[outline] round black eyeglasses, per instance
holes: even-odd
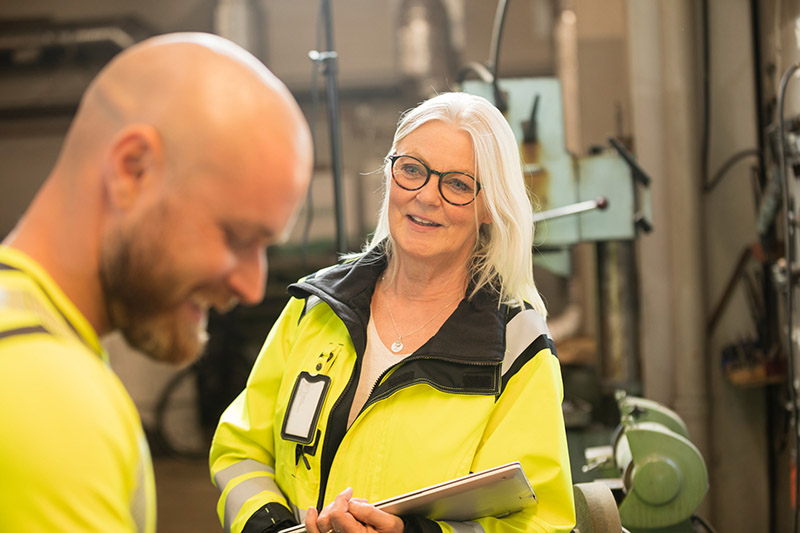
[[[414,191],[423,188],[429,181],[431,174],[438,175],[438,189],[443,199],[452,205],[461,206],[467,205],[474,201],[481,189],[480,183],[468,174],[456,171],[448,172],[441,172],[431,169],[424,163],[415,157],[406,155],[394,155],[387,157],[391,162],[391,169],[392,177],[397,185],[405,190]]]

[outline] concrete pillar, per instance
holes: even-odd
[[[642,306],[643,377],[645,396],[672,406],[688,426],[691,438],[709,463],[709,398],[706,385],[707,365],[702,257],[703,226],[700,163],[700,99],[698,79],[695,1],[687,0],[629,1],[628,6],[635,149],[640,163],[653,177],[652,193],[654,232],[640,239]]]

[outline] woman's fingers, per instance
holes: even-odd
[[[352,488],[348,488],[343,491],[329,504],[324,508],[317,518],[316,523],[318,529],[318,533],[346,533],[357,532],[363,529],[356,519],[349,513],[348,504],[352,497]]]
[[[348,504],[352,496],[352,488],[349,487],[336,496],[330,508],[329,516],[332,533],[341,533],[347,531],[355,525],[355,521],[348,511]],[[321,533],[330,533],[324,531]]]
[[[403,522],[398,516],[387,513],[360,499],[352,499],[349,503],[349,511],[352,516],[361,523],[371,527],[380,533],[401,533],[403,530]]]
[[[320,533],[318,525],[318,518],[319,514],[315,507],[309,507],[304,522],[307,533]]]

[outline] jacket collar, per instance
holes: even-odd
[[[33,259],[21,251],[5,245],[0,245],[0,270],[18,271],[28,277],[33,284],[50,303],[54,311],[53,316],[55,320],[63,324],[63,329],[73,335],[108,364],[108,357],[96,333],[88,321],[47,272]]]
[[[502,362],[505,349],[505,316],[509,309],[504,305],[498,307],[498,296],[489,288],[483,288],[471,300],[463,299],[434,337],[416,351],[413,357],[434,357],[459,362],[478,364],[492,364]],[[322,270],[287,288],[292,296],[303,299],[313,295],[324,301],[345,324],[349,332],[358,355],[362,355],[366,345],[366,328],[370,314],[370,302],[377,282],[387,265],[387,258],[383,246],[378,246],[358,258]]]

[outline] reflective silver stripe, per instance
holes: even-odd
[[[136,481],[137,485],[130,504],[131,515],[136,526],[136,531],[142,533],[147,532],[151,532],[155,530],[155,501],[148,501],[148,497],[152,498],[153,494],[150,488],[153,482],[152,475],[152,461],[148,445],[146,439],[143,434],[138,435],[139,458],[136,475]]]
[[[145,483],[144,466],[140,460],[137,470],[137,486],[131,504],[131,514],[136,526],[136,531],[141,532],[145,532],[147,509],[147,501],[145,489]]]
[[[214,477],[215,486],[222,492],[230,480],[241,475],[253,472],[263,472],[274,475],[275,471],[272,467],[251,459],[245,459],[230,466],[216,473]]]
[[[225,500],[224,529],[226,533],[230,533],[230,528],[233,520],[239,512],[248,499],[263,491],[270,491],[281,495],[281,492],[271,477],[259,476],[241,482],[229,492]]]
[[[290,502],[291,507],[296,520],[299,524],[303,524],[308,511],[307,509],[301,509],[296,505],[294,503]]]
[[[504,358],[502,369],[503,376],[508,371],[516,360],[531,343],[532,341],[541,335],[550,336],[545,320],[538,312],[532,309],[526,309],[519,313],[510,320],[506,327],[506,352]]]
[[[18,289],[12,289],[4,287],[0,289],[0,305],[7,309],[11,309],[29,312],[36,314],[42,325],[47,331],[61,336],[70,337],[77,337],[80,342],[85,342],[81,336],[66,318],[55,313],[49,309],[42,303],[41,299],[36,297],[26,290]],[[13,269],[21,275],[29,276],[28,274],[22,271]],[[41,288],[42,292],[48,297],[47,293]],[[61,312],[54,304],[56,311]]]
[[[485,533],[484,528],[477,522],[472,521],[456,522],[445,521],[446,524],[450,525],[453,529],[454,533]]]
[[[311,311],[314,307],[323,302],[320,298],[314,295],[312,295],[307,298],[304,314],[306,314]]]
[[[310,312],[312,308],[321,303],[323,301],[318,297],[314,295],[310,295],[306,300],[305,304],[299,319],[298,318],[298,323]]]

